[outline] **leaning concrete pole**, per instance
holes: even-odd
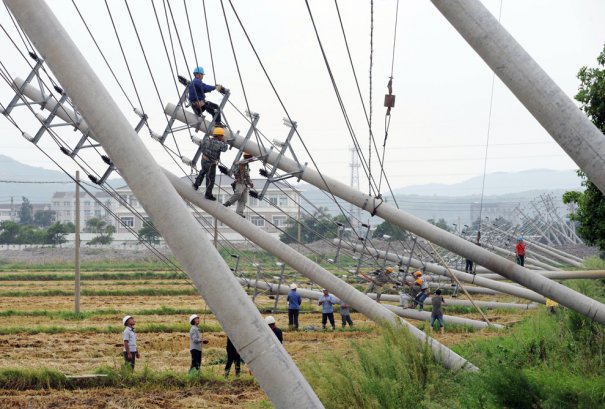
[[[605,138],[601,132],[554,82],[484,6],[479,0],[432,0],[435,6],[507,86],[557,142],[599,188],[601,192],[605,192]]]
[[[259,229],[251,223],[225,207],[221,203],[203,200],[201,195],[192,189],[190,183],[165,170],[164,172],[179,194],[186,200],[198,206],[262,248],[269,252],[314,282],[328,289],[339,298],[367,317],[378,322],[386,322],[392,324],[404,324],[415,338],[429,343],[435,357],[439,361],[445,366],[452,369],[466,369],[474,371],[479,369],[454,352],[406,321],[401,319],[382,305],[374,301],[347,283],[332,274],[319,265],[269,234]]]
[[[472,243],[390,205],[381,200],[355,190],[336,180],[307,167],[300,175],[301,179],[323,190],[329,191],[336,196],[377,216],[401,227],[440,246],[474,261],[490,270],[521,284],[525,287],[532,290],[605,325],[605,305],[544,277],[533,274],[528,270],[490,252]],[[272,165],[277,165],[282,170],[289,173],[301,171],[298,163],[282,156],[278,162],[278,152],[262,152],[258,144],[250,140],[246,142],[244,137],[226,131],[226,136],[237,148],[244,146],[245,150],[256,156],[265,155],[263,160]],[[198,123],[199,119],[194,113],[179,109],[175,118],[181,121],[199,129],[203,126]],[[167,104],[164,111],[170,116],[175,110],[175,104]]]
[[[226,263],[207,239],[188,209],[100,81],[45,2],[41,0],[4,0],[8,7],[41,54],[87,122],[94,134],[149,215],[177,258],[182,263],[197,289],[207,302],[246,362],[251,368],[258,382],[276,407],[319,408],[323,406],[290,357],[263,320],[260,314],[230,271]]]

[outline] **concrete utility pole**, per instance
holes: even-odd
[[[323,190],[329,191],[336,196],[402,228],[453,252],[469,259],[532,290],[605,325],[605,305],[584,295],[539,275],[531,274],[531,271],[499,256],[493,254],[487,250],[416,217],[394,207],[378,198],[353,190],[349,186],[307,167],[301,175],[301,179]],[[263,156],[267,163],[278,166],[281,170],[290,173],[300,171],[299,163],[282,156],[278,162],[278,153],[264,151],[252,140],[245,141],[243,136],[231,133],[226,130],[226,139],[238,148],[242,146],[255,156]],[[199,117],[189,111],[179,110],[176,115],[176,119],[198,129],[208,125],[198,123]],[[170,103],[165,108],[165,112],[169,115],[175,112],[175,105]]]
[[[510,34],[504,28],[479,0],[431,0],[435,6],[454,27],[528,110],[587,175],[593,183],[598,186],[601,192],[605,192],[605,138],[601,132],[554,82]]]
[[[80,222],[80,171],[76,171],[75,202],[75,273],[75,313],[78,314],[80,313],[80,227],[81,229]]]
[[[204,298],[231,339],[242,357],[250,367],[260,385],[277,408],[322,408],[323,406],[290,357],[274,335],[237,281],[220,255],[212,246],[188,209],[109,94],[46,3],[41,0],[5,0],[6,4],[42,56],[86,121],[120,173],[143,206],[179,261],[184,267],[196,288]]]

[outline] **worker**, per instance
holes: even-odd
[[[214,103],[206,100],[206,93],[216,90],[220,92],[224,92],[224,87],[221,85],[212,86],[204,83],[203,80],[205,72],[203,67],[196,67],[193,71],[194,78],[189,85],[189,101],[191,106],[195,113],[199,116],[205,111],[211,114],[213,118],[216,117],[215,126],[218,127],[224,127],[221,117],[220,107]]]
[[[224,376],[227,377],[229,376],[231,366],[234,361],[235,363],[235,376],[238,377],[240,376],[241,368],[241,358],[239,354],[230,339],[227,336],[227,343],[226,347],[227,355],[227,359],[224,371]]]
[[[223,142],[224,134],[224,128],[214,128],[212,138],[205,138],[201,145],[202,154],[201,165],[201,169],[193,184],[193,188],[197,191],[205,176],[206,179],[206,185],[205,198],[213,201],[217,199],[212,193],[214,187],[217,163],[220,161],[220,154],[228,149],[229,145]]]
[[[123,352],[125,363],[130,365],[133,370],[135,366],[135,362],[137,358],[140,358],[140,354],[137,348],[136,335],[135,328],[135,319],[131,316],[128,315],[123,318],[123,324],[126,328],[123,332]]]
[[[524,241],[522,237],[518,237],[517,239],[516,250],[516,261],[518,265],[523,266],[524,266],[525,254],[525,245]]]
[[[422,274],[415,277],[415,285],[417,289],[417,294],[415,297],[414,302],[419,306],[419,310],[423,310],[424,306],[424,302],[428,296],[428,282],[422,278]]]
[[[559,304],[555,301],[551,299],[547,298],[546,299],[546,306],[548,310],[551,314],[555,314],[556,312],[556,306],[557,308]]]
[[[288,321],[289,329],[298,330],[299,325],[298,316],[299,318],[300,307],[302,303],[302,299],[300,295],[297,291],[297,285],[294,283],[290,285],[290,290],[287,295],[288,309]]]
[[[391,275],[394,271],[393,267],[390,266],[384,269],[378,269],[371,273],[369,278],[370,282],[366,294],[376,290],[376,301],[380,302],[381,295],[382,291],[384,285],[392,281]]]
[[[190,336],[190,342],[191,364],[189,371],[191,373],[192,370],[199,370],[201,365],[202,357],[202,343],[207,345],[208,341],[206,340],[202,340],[198,325],[199,325],[200,319],[198,315],[194,314],[189,317],[189,322],[191,326],[189,334]]]
[[[224,204],[224,206],[228,207],[237,202],[236,214],[245,217],[243,213],[248,199],[249,189],[254,186],[250,178],[250,173],[249,164],[253,157],[250,153],[244,152],[244,159],[238,163],[234,172],[235,186],[234,193]]]
[[[431,298],[432,307],[430,323],[430,328],[432,331],[435,320],[439,322],[440,333],[444,333],[444,328],[443,311],[442,306],[445,302],[444,298],[443,298],[441,289],[437,289],[434,296]]]
[[[353,326],[353,322],[350,315],[350,306],[344,302],[341,302],[340,308],[340,312],[342,324],[342,328],[344,329],[348,323],[350,328],[351,327]]]
[[[333,305],[337,303],[337,300],[331,295],[329,293],[328,289],[323,289],[323,295],[319,298],[318,305],[322,306],[322,327],[325,331],[327,321],[329,320],[333,330],[335,330],[335,326]]]
[[[276,336],[278,338],[279,342],[283,344],[283,334],[281,330],[277,327],[276,326],[276,321],[274,317],[272,316],[266,316],[265,321]]]

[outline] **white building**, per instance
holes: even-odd
[[[102,204],[112,209],[116,207],[116,201],[110,195],[103,191],[99,191],[94,194],[94,198],[87,193],[80,191],[80,222],[83,227],[89,219],[96,218],[104,220],[109,224],[116,224],[111,216],[104,208]],[[75,192],[55,192],[52,197],[51,202],[50,209],[55,211],[55,220],[63,223],[70,222],[75,223],[75,217],[76,197]]]
[[[277,182],[269,185],[262,201],[249,197],[248,206],[244,212],[245,217],[254,224],[276,237],[282,233],[278,228],[284,228],[290,218],[297,220],[299,216],[298,200],[299,201],[298,191],[283,183]],[[120,235],[129,231],[128,227],[138,233],[143,224],[141,218],[148,219],[147,214],[128,186],[124,186],[115,190],[126,204],[116,203],[115,212],[120,221],[116,226],[116,233]],[[220,203],[224,203],[230,196],[232,192],[231,183],[234,179],[217,173],[214,194]],[[213,237],[215,219],[209,214],[196,207],[190,210],[194,216],[208,232],[208,237]],[[218,240],[240,241],[244,238],[218,220],[217,226]],[[253,182],[256,190],[260,192],[267,179],[254,179]],[[199,189],[200,198],[204,193],[204,184]],[[236,204],[230,207],[235,212]],[[189,178],[184,178],[189,183]]]

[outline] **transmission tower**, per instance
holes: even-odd
[[[359,170],[360,166],[359,159],[356,149],[354,147],[350,148],[351,154],[351,161],[349,165],[351,170],[350,187],[355,190],[359,192]],[[349,208],[351,216],[351,224],[353,229],[358,232],[360,226],[359,225],[361,217],[360,208],[351,204],[350,208]]]

